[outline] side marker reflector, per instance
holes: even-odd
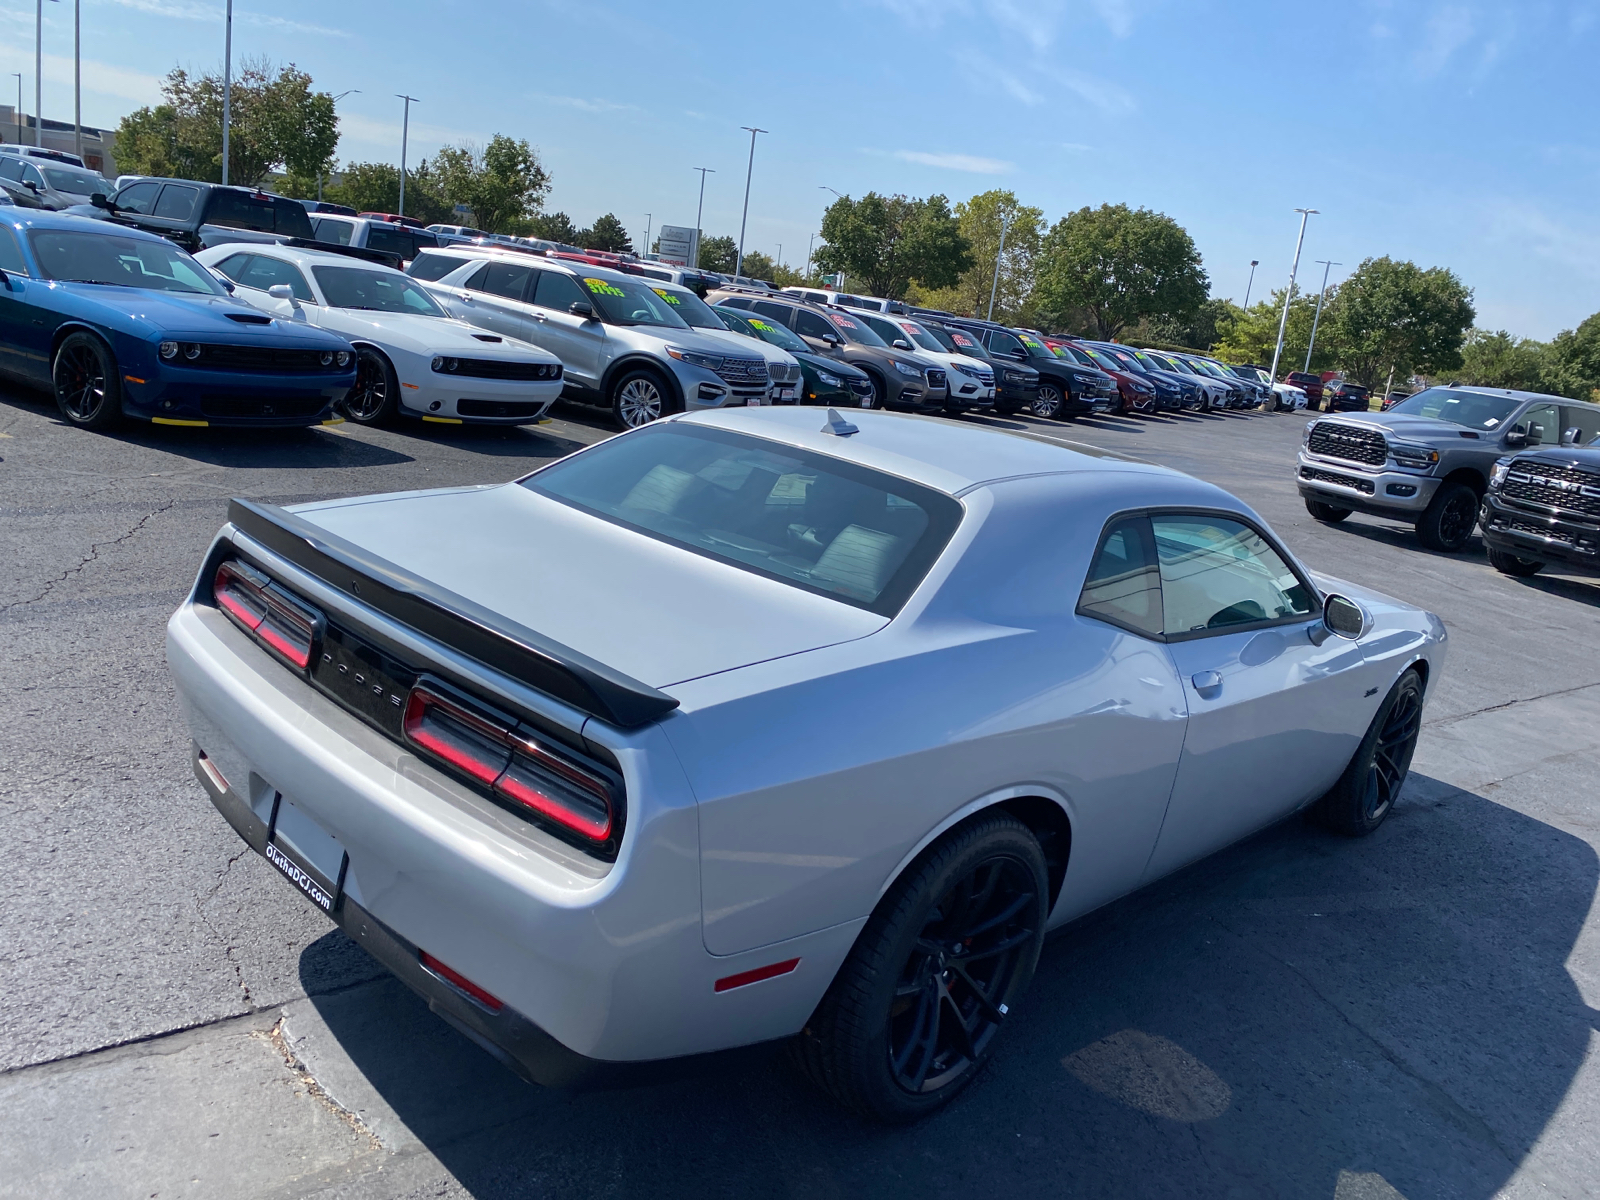
[[[746,971],[717,980],[714,985],[715,992],[720,993],[790,973],[795,970],[800,961],[799,957]]]
[[[147,381],[142,378],[129,375],[125,375],[124,377],[127,382],[138,384],[143,384]]]
[[[502,1001],[441,962],[429,953],[422,951],[419,959],[424,968],[465,994],[477,1003],[492,1012],[497,1013],[504,1007]]]

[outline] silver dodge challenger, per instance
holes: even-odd
[[[1301,809],[1347,836],[1374,831],[1399,799],[1447,635],[1433,614],[1306,570],[1251,509],[1223,490],[1176,472],[997,430],[882,412],[770,408],[679,416],[609,439],[512,482],[278,507],[235,499],[189,597],[168,623],[168,658],[188,715],[197,780],[242,838],[445,1019],[530,1081],[560,1087],[647,1077],[715,1052],[784,1039],[802,1070],[844,1104],[878,1120],[911,1120],[944,1104],[979,1071],[1027,989],[1046,932]]]

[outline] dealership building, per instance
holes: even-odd
[[[41,144],[46,148],[81,154],[85,165],[114,181],[118,174],[114,156],[115,131],[86,126],[75,128],[72,122],[61,122],[46,118],[43,122]],[[0,141],[34,145],[36,117],[25,113],[20,116],[14,105],[0,105]]]

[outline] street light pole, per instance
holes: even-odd
[[[319,204],[322,202],[323,196],[324,171],[319,165],[317,193],[317,200]],[[336,104],[338,100],[350,94],[359,94],[361,89],[349,89],[332,97],[331,103]]]
[[[408,143],[409,111],[409,104],[417,101],[408,95],[402,94],[395,94],[397,98],[402,98],[404,102],[402,149],[400,168],[398,211],[397,215],[404,216],[404,207],[406,164]]]
[[[706,173],[715,173],[714,169],[701,167],[691,168],[701,173],[701,177],[696,223],[692,240],[692,247],[689,265],[691,269],[699,269],[701,230],[705,182]]]
[[[36,66],[35,147],[42,146],[42,7],[44,0],[37,0],[36,7]]]
[[[14,114],[16,122],[17,135],[16,141],[20,146],[23,142],[23,111],[22,106],[24,77],[21,72],[13,73],[18,81],[17,106]]]
[[[1305,362],[1304,372],[1309,373],[1313,350],[1327,285],[1328,275],[1332,265],[1341,265],[1343,264],[1326,260],[1315,260],[1325,266],[1325,272],[1322,286],[1319,296]]]
[[[1001,234],[996,259],[996,264],[992,284],[986,320],[991,320],[996,297],[999,274],[1006,236],[1012,216],[1008,213],[1002,215],[1002,223]]]
[[[1251,269],[1245,298],[1243,308],[1248,312],[1249,304],[1249,299],[1253,283],[1253,277],[1255,269],[1259,264],[1259,260],[1251,260],[1250,265]]]
[[[740,127],[745,130],[751,132],[751,142],[747,172],[747,179],[738,250],[734,275],[737,277],[741,274],[744,243],[747,223],[749,194],[753,172],[753,158],[757,134],[769,132],[755,127]]]
[[[225,23],[225,57],[222,146],[221,181],[225,186],[229,183],[231,112],[231,60],[232,0],[227,0]]]
[[[647,212],[647,228],[643,246],[640,251],[641,255],[649,253],[650,235],[653,219],[653,214]]]
[[[1293,296],[1296,275],[1307,222],[1309,215],[1318,215],[1318,210],[1299,208],[1294,210],[1302,215],[1302,219],[1293,260],[1290,279],[1280,323],[1271,369],[1269,373],[1273,381],[1277,379],[1277,368],[1280,360],[1286,329],[1287,316]]]
[[[83,153],[82,140],[81,107],[81,0],[74,0],[74,115],[75,151],[81,162]]]

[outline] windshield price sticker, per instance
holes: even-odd
[[[771,332],[773,327],[760,319],[750,318],[749,321],[753,328],[763,332]]]
[[[676,306],[680,304],[679,299],[661,288],[651,288],[655,293],[670,304]],[[622,294],[619,290],[616,294]]]
[[[848,329],[857,329],[857,324],[848,318],[841,315],[834,315],[830,314],[832,320],[838,327]]]
[[[592,293],[621,297],[625,297],[626,293],[622,290],[602,280],[591,278],[585,278],[584,282]]]

